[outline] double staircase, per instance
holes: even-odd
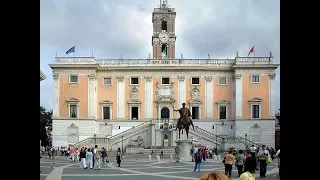
[[[156,122],[155,120],[151,120],[142,123],[120,133],[112,136],[106,137],[90,137],[83,140],[73,145],[75,147],[93,147],[96,143],[100,147],[105,147],[109,151],[115,151],[117,147],[121,147],[121,143],[125,142],[135,135],[136,135],[147,130],[152,124]],[[216,147],[220,150],[225,150],[231,147],[227,147],[231,144],[239,144],[242,148],[246,145],[254,145],[256,146],[261,145],[242,137],[228,136],[223,136],[217,135],[199,127],[195,126],[194,130],[190,127],[189,137],[196,139],[201,139],[201,141],[205,141],[208,146],[212,145],[212,147]],[[153,150],[153,152],[159,154],[163,150],[165,155],[174,153],[174,149],[169,147],[165,149],[147,149],[142,150],[141,154],[151,154]]]

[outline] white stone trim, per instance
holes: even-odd
[[[110,76],[103,76],[102,79],[102,86],[112,86],[112,84],[113,78]],[[112,83],[109,84],[104,84],[104,79],[106,78],[110,78],[110,82]]]
[[[130,85],[140,85],[140,80],[139,76],[130,76]],[[132,82],[132,78],[137,78],[138,80],[138,84],[132,84],[131,80]]]
[[[191,76],[190,79],[190,85],[195,85],[200,86],[201,82],[201,76]],[[197,84],[193,84],[192,81],[193,78],[198,78],[199,79],[199,83]]]
[[[220,120],[228,120],[229,118],[228,114],[229,112],[229,106],[230,102],[225,100],[220,101],[216,102],[217,106],[217,111],[216,109],[217,113],[217,119]],[[226,107],[226,119],[220,119],[220,107]]]
[[[218,82],[216,83],[220,86],[224,86],[228,85],[228,77],[226,76],[220,76],[218,77],[217,78]],[[220,78],[225,78],[226,80],[226,84],[220,84]]]
[[[79,105],[80,107],[80,101],[78,99],[74,98],[70,98],[67,100],[68,108],[68,118],[73,119],[78,119],[80,114],[80,110]],[[77,109],[77,117],[75,118],[71,118],[71,112],[70,114],[71,109],[70,106],[72,105],[76,105]]]
[[[117,79],[117,119],[122,120],[126,119],[125,118],[125,81],[124,76],[118,76]]]
[[[71,84],[79,84],[80,82],[80,75],[75,73],[72,73],[68,75],[68,83]],[[70,79],[71,81],[71,76],[77,76],[77,82],[71,82]]]
[[[275,85],[274,87],[275,81],[276,73],[270,73],[269,76],[270,77],[269,84],[269,118],[274,119],[275,119],[275,99],[276,101],[275,92]]]
[[[242,75],[240,74],[235,74],[236,88],[236,100],[235,98],[236,104],[236,119],[242,119],[242,113],[243,115],[242,108]]]
[[[251,74],[250,76],[250,80],[251,84],[260,84],[261,80],[261,75],[259,74]],[[259,78],[259,82],[253,82],[253,76],[258,76]]]
[[[167,76],[163,76],[162,78],[161,76],[160,82],[161,80],[161,85],[166,86],[170,86],[171,82],[171,78]],[[164,78],[168,78],[169,79],[169,83],[167,84],[163,84],[162,79]]]
[[[153,119],[153,102],[154,104],[153,97],[153,81],[152,76],[145,76],[145,119]]]
[[[137,120],[141,119],[141,108],[140,104],[128,104],[129,110],[129,120]],[[132,119],[132,107],[138,107],[138,119]]]
[[[213,120],[214,115],[213,110],[213,104],[214,90],[213,85],[212,76],[206,76],[205,91],[205,106],[206,120]]]
[[[202,109],[201,108],[201,104],[195,104],[191,103],[189,109],[190,107],[190,111],[192,115],[193,116],[192,111],[192,107],[198,107],[198,112],[199,110],[198,115],[199,115],[198,119],[195,119],[196,120],[201,120],[201,115]],[[191,118],[193,119],[195,118],[193,117]]]
[[[53,118],[59,118],[60,102],[59,104],[60,100],[60,77],[59,79],[60,75],[58,74],[53,74],[54,83],[53,84]]]
[[[250,100],[249,99],[250,111],[250,119],[262,119],[261,114],[262,116],[262,99],[257,97],[254,98]],[[259,118],[253,118],[253,105],[258,105],[259,107]]]
[[[112,116],[113,106],[113,102],[107,100],[105,101],[100,102],[101,112],[101,119],[104,120],[113,120],[113,114]],[[104,112],[103,107],[109,107],[109,112],[110,110],[109,115],[110,113],[110,119],[104,119]]]

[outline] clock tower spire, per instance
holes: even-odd
[[[154,10],[152,14],[153,30],[152,42],[153,50],[153,58],[156,59],[175,59],[175,43],[176,39],[175,32],[175,21],[176,13],[174,8],[170,8],[170,7],[167,0],[160,0],[160,5],[158,8],[154,8]]]

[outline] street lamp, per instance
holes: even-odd
[[[96,146],[96,134],[94,134],[94,140]]]
[[[121,136],[122,138],[122,155],[123,153],[123,135]]]

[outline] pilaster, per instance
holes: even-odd
[[[275,119],[275,87],[274,85],[275,81],[276,73],[270,73],[269,76],[270,77],[269,84],[269,118],[274,119]]]
[[[53,84],[53,119],[55,118],[59,118],[59,104],[60,88],[60,79],[59,77],[60,75],[56,73],[54,73],[53,76],[54,83]]]
[[[178,82],[178,93],[179,91],[178,95],[179,93],[178,100],[178,104],[179,102],[178,106],[179,108],[182,104],[183,103],[187,103],[186,100],[186,87],[185,76],[178,76],[179,81]]]
[[[125,118],[125,81],[124,76],[117,76],[117,119],[120,120],[124,120]]]
[[[205,106],[206,120],[213,120],[213,97],[214,93],[212,80],[212,76],[206,76],[205,91]]]
[[[153,95],[152,76],[147,76],[143,77],[145,78],[145,119],[153,119]]]
[[[88,86],[88,118],[91,119],[96,119],[96,112],[95,103],[96,105],[95,96],[95,90],[96,78],[95,74],[89,74],[88,77],[89,81]]]
[[[234,78],[236,82],[236,100],[235,98],[236,104],[236,119],[242,119],[242,113],[243,115],[242,108],[242,75],[240,74],[235,74]]]

